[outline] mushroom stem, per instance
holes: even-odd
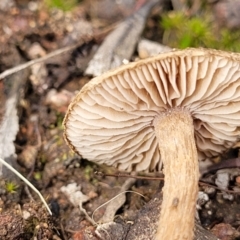
[[[193,120],[190,114],[187,110],[176,108],[178,109],[172,109],[157,117],[154,121],[155,130],[159,145],[161,156],[163,162],[165,178],[163,192],[163,200],[161,210],[159,223],[155,239],[158,240],[176,240],[192,240],[194,236],[194,221],[196,201],[197,199],[199,174],[198,159],[197,151],[195,143],[194,134]]]

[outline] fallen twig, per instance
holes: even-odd
[[[118,177],[130,178],[139,179],[154,180],[164,180],[164,178],[160,177],[144,176],[139,176],[133,175],[122,173],[110,174],[106,174],[102,172],[95,172],[94,174],[98,175],[99,176],[103,176]]]
[[[0,80],[2,80],[6,77],[17,72],[27,68],[33,65],[33,64],[40,63],[49,59],[50,58],[51,58],[64,53],[74,49],[80,45],[78,44],[74,44],[76,45],[66,47],[59,49],[40,58],[32,60],[22,64],[16,66],[12,68],[6,70],[0,74]]]
[[[76,44],[59,49],[54,51],[50,53],[45,56],[41,57],[37,59],[31,60],[25,63],[21,64],[18,65],[12,68],[6,70],[1,73],[0,74],[0,81],[4,79],[6,77],[17,72],[27,68],[35,64],[43,62],[51,58],[75,49],[83,44],[94,40],[97,41],[101,41],[104,36],[106,35],[115,28],[117,24],[115,23],[105,28],[99,32],[91,36],[87,36],[81,39],[81,41]]]
[[[95,174],[101,176],[118,177],[131,178],[138,179],[153,180],[157,180],[164,181],[164,178],[162,177],[155,177],[147,176],[149,177],[141,176],[136,176],[128,174],[121,173],[111,174],[106,174],[102,172],[95,172]],[[234,194],[240,195],[240,192],[237,192],[233,190],[223,189],[218,187],[214,185],[203,181],[199,181],[199,185],[211,187],[215,189],[229,193]],[[232,160],[239,160],[239,158],[235,159]]]

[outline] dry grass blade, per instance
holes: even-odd
[[[24,177],[10,165],[1,158],[0,159],[1,164],[2,164],[14,173],[24,182],[36,193],[37,193],[44,205],[48,211],[51,216],[52,214],[52,213],[45,200],[39,191]]]

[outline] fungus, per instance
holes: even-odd
[[[93,79],[83,87],[70,105],[64,121],[65,131],[65,138],[71,148],[84,158],[99,164],[105,163],[116,167],[120,170],[151,171],[163,169],[165,177],[163,192],[163,199],[156,239],[166,240],[173,239],[193,239],[194,218],[198,187],[199,170],[198,161],[218,155],[230,147],[238,140],[239,133],[240,105],[240,55],[221,51],[204,49],[188,49],[186,50],[177,50],[137,62],[127,64]]]

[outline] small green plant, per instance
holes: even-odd
[[[33,175],[35,180],[40,180],[42,177],[41,172],[35,172],[34,175]]]
[[[161,21],[161,25],[164,30],[163,43],[172,47],[181,49],[189,47],[200,47],[213,48],[225,50],[236,51],[240,51],[239,40],[240,35],[240,31],[235,31],[233,32],[225,28],[221,29],[217,28],[213,23],[210,15],[205,12],[200,15],[191,17],[186,15],[182,12],[170,12],[162,17]]]
[[[60,9],[64,11],[69,11],[75,7],[78,3],[80,1],[76,0],[44,0],[45,4],[50,8],[56,8]]]
[[[64,118],[64,114],[63,114],[59,112],[56,113],[57,121],[57,125],[58,129],[59,129],[63,130],[64,128],[63,129],[63,124],[62,123]]]
[[[84,175],[87,180],[90,180],[92,176],[94,171],[92,166],[91,165],[87,165],[84,169]]]
[[[5,184],[6,192],[11,194],[16,192],[16,191],[18,187],[19,186],[15,183],[11,181],[7,181]]]

